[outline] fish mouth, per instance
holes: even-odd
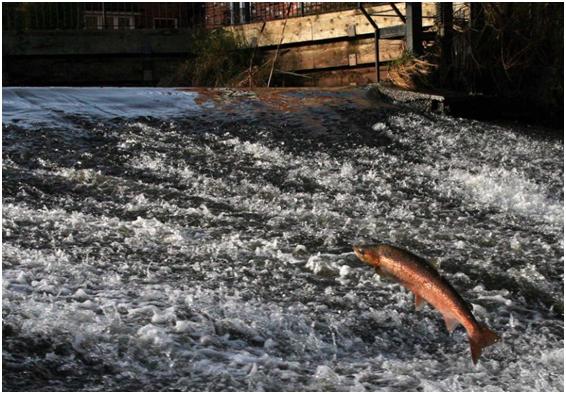
[[[378,257],[375,253],[376,244],[356,244],[352,246],[354,253],[358,259],[367,264],[373,267],[379,267],[379,261]]]
[[[363,262],[367,262],[365,259],[365,253],[364,246],[362,245],[353,245],[353,249],[354,253],[358,259],[362,260]]]

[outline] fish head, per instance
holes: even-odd
[[[374,267],[379,267],[380,263],[379,258],[378,245],[353,245],[354,254],[362,261]]]

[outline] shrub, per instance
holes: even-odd
[[[201,31],[194,33],[192,42],[194,57],[188,60],[186,69],[193,86],[201,86],[218,87],[231,85],[234,79],[239,76],[249,68],[252,50],[243,37],[235,34],[233,32],[221,29],[217,29],[210,31]]]

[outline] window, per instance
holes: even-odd
[[[97,16],[89,15],[85,15],[84,20],[85,25],[85,29],[93,30],[101,28],[99,21],[99,17]]]
[[[118,17],[118,29],[125,30],[134,28],[133,27],[133,18],[131,17]]]
[[[108,30],[127,29],[134,29],[135,15],[130,14],[123,12],[106,12],[104,13],[100,11],[89,11],[84,17],[85,29],[104,29]]]
[[[103,18],[105,23],[105,29],[110,30],[116,28],[115,23],[115,18],[109,15],[105,15]]]
[[[153,20],[154,24],[154,28],[157,29],[163,28],[164,29],[172,29],[177,28],[177,18],[154,18]]]

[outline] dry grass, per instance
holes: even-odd
[[[272,62],[272,59],[265,60],[259,65],[254,65],[250,68],[249,66],[247,69],[240,73],[229,82],[229,86],[234,87],[242,88],[253,87],[263,87],[267,86],[267,82],[268,80]]]
[[[414,90],[425,87],[430,87],[431,83],[430,81],[432,73],[438,68],[438,65],[430,61],[416,58],[409,53],[406,52],[402,57],[402,58],[392,63],[387,72],[388,78],[392,84],[402,89],[410,90]]]

